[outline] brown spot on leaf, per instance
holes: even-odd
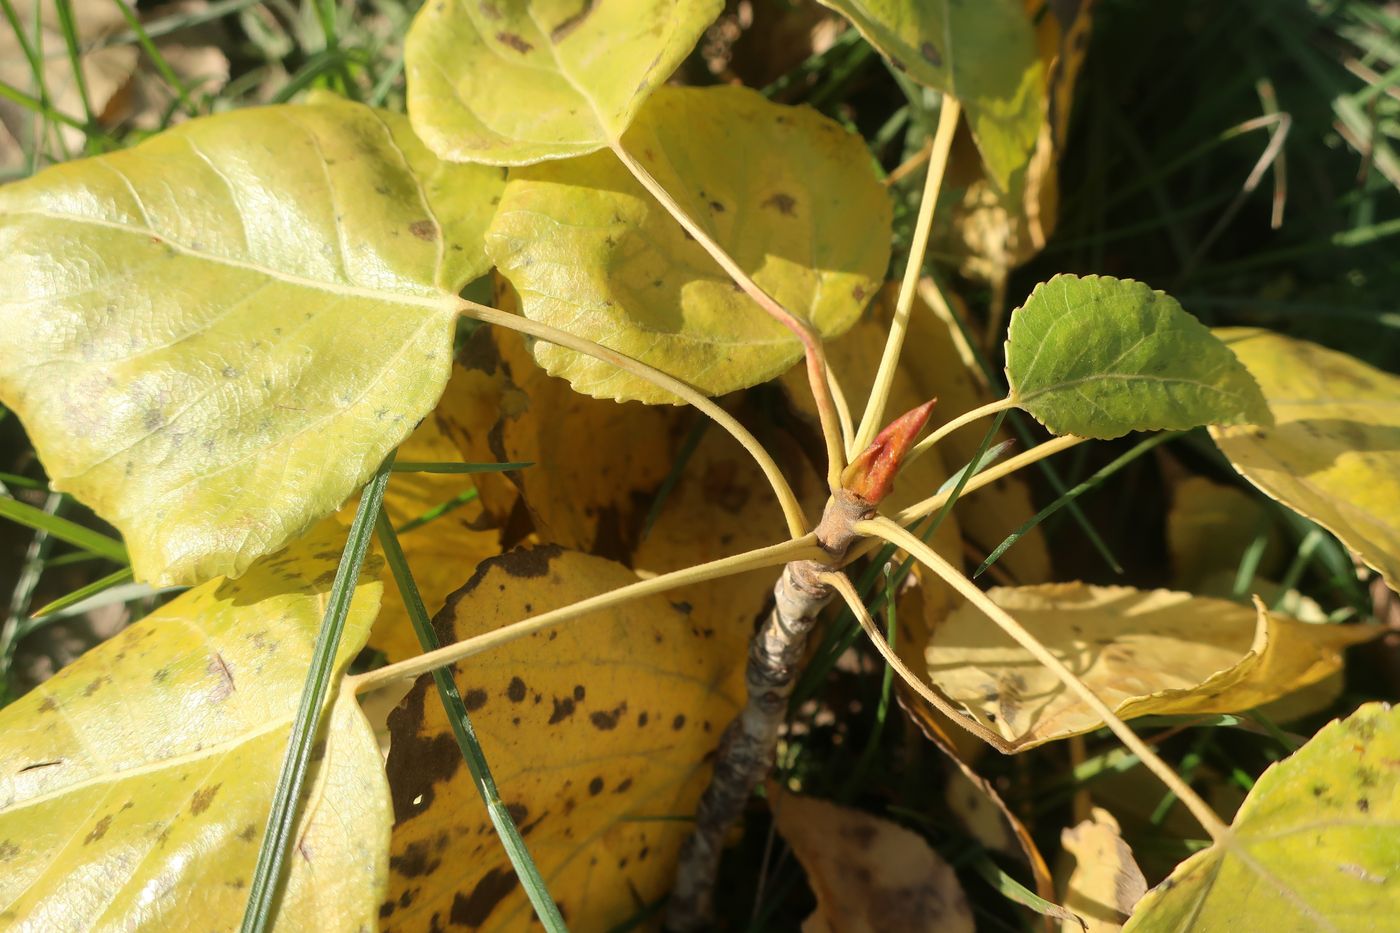
[[[225,660],[217,650],[211,657],[206,669],[208,673],[218,676],[220,680],[210,695],[210,702],[221,702],[234,692],[236,688],[233,676]]]
[[[614,794],[621,794],[625,793],[629,790],[633,783],[632,779],[629,777],[620,782],[614,790]]]
[[[449,919],[452,924],[473,927],[483,926],[495,907],[519,885],[513,870],[507,867],[493,869],[485,875],[468,896],[458,892],[454,897]]]
[[[579,11],[563,20],[550,32],[550,40],[555,43],[561,42],[584,22],[593,11],[597,0],[585,0]]]
[[[433,689],[431,679],[424,678],[417,682],[399,706],[388,716],[391,744],[386,769],[389,780],[396,819],[401,820],[429,806],[433,799],[435,785],[452,779],[462,763],[461,753],[453,736],[447,730],[427,736],[420,733],[424,718],[424,704],[427,691]]]
[[[496,39],[503,44],[520,53],[525,54],[531,51],[533,46],[522,37],[517,34],[505,31],[501,31],[496,34]]]
[[[427,219],[423,219],[414,222],[410,224],[409,229],[413,236],[426,241],[434,241],[437,235],[437,225],[434,221]]]
[[[400,855],[391,855],[389,862],[391,870],[406,878],[419,877],[433,873],[441,865],[441,860],[433,855],[427,842],[419,840],[408,844]]]
[[[463,702],[465,707],[468,712],[475,712],[484,706],[487,701],[487,694],[484,689],[474,688],[466,692],[463,696]]]
[[[199,815],[208,809],[222,784],[216,784],[210,787],[198,789],[192,797],[190,809],[193,815]]]
[[[920,54],[928,63],[937,68],[942,66],[942,59],[941,55],[937,49],[931,42],[925,41],[920,48]]]
[[[525,698],[527,689],[522,679],[517,676],[512,678],[507,688],[506,695],[509,700],[514,703],[522,702]]]
[[[553,698],[553,711],[548,721],[548,724],[556,724],[571,716],[575,710],[575,704],[572,698]]]
[[[38,708],[39,712],[50,712],[56,710],[58,706],[52,696],[46,696],[39,706]]]
[[[602,731],[610,731],[616,728],[621,716],[627,711],[627,703],[624,701],[610,712],[599,711],[590,714],[590,721],[594,727]]]
[[[84,846],[98,841],[104,837],[112,822],[112,815],[106,815],[100,819],[94,827],[87,835],[84,840]]]
[[[772,195],[762,203],[762,207],[769,207],[775,209],[785,216],[794,216],[795,212],[796,202],[792,196],[785,193],[779,192]]]
[[[245,842],[252,842],[257,834],[257,829],[256,825],[251,823],[238,833],[238,838]]]
[[[595,776],[589,783],[588,788],[590,795],[595,796],[602,792],[604,785],[604,781],[601,776]]]
[[[11,860],[20,854],[21,850],[19,846],[9,839],[0,842],[0,861],[7,861]]]
[[[674,718],[672,724],[672,730],[679,731],[684,727],[686,720],[685,714],[677,714]]]

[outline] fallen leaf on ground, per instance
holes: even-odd
[[[1251,709],[1322,679],[1341,667],[1343,648],[1376,637],[1377,627],[1306,624],[1236,603],[1165,590],[1149,591],[1070,583],[989,590],[987,595],[1051,650],[1123,719],[1149,714],[1228,713]],[[1099,717],[975,607],[964,604],[933,629],[925,653],[925,665],[934,686],[1008,741],[1016,752],[1101,727]]]
[[[705,759],[742,703],[744,664],[752,617],[702,627],[682,608],[654,596],[590,614],[461,662],[453,672],[501,794],[569,927],[582,930],[609,929],[663,896],[673,881],[676,855],[709,774]],[[528,928],[534,915],[485,812],[429,677],[423,677],[390,719],[392,742],[388,765],[396,818],[390,861],[390,888],[380,914],[383,929],[412,931],[454,924],[489,930]],[[601,558],[547,546],[515,551],[484,561],[433,622],[443,643],[460,640],[637,580],[627,567]]]
[[[1128,845],[1123,841],[1117,821],[1107,810],[1095,807],[1090,819],[1062,831],[1061,842],[1066,852],[1075,859],[1075,865],[1068,879],[1064,905],[1084,921],[1084,925],[1067,921],[1062,924],[1062,933],[1113,933],[1121,929],[1135,905],[1147,891],[1147,882]]]
[[[823,800],[795,795],[770,784],[770,807],[779,831],[795,853],[817,898],[818,908],[803,924],[803,933],[883,933],[896,930],[911,933],[972,933],[974,926],[971,911],[954,871],[921,836],[892,822]]]

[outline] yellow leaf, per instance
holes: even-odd
[[[0,925],[26,929],[236,929],[243,907],[311,654],[343,546],[344,527],[328,519],[289,548],[258,562],[238,581],[216,579],[189,591],[85,655],[0,713],[0,902]],[[324,755],[310,769],[305,802],[278,914],[278,930],[355,930],[372,928],[386,880],[391,801],[376,740],[353,698],[333,691]],[[336,665],[342,670],[363,644],[379,602],[378,567],[368,566],[355,591]]]
[[[721,0],[635,0],[623,3],[588,0],[437,0],[422,6],[409,31],[405,49],[409,112],[416,130],[441,156],[459,161],[517,165],[590,153],[622,135],[651,90],[662,86],[723,8]]]
[[[1400,411],[1400,379],[1345,354],[1264,330],[1232,328],[1215,331],[1257,380],[1275,416],[1275,427],[1242,426],[1210,427],[1219,448],[1242,475],[1266,494],[1325,527],[1381,574],[1392,589],[1400,591]]]
[[[970,133],[960,133],[955,140],[945,180],[945,189],[961,193],[949,211],[941,212],[947,221],[936,237],[947,244],[943,247],[962,256],[961,271],[970,277],[995,281],[1040,251],[1057,224],[1059,204],[1058,164],[1065,145],[1075,86],[1087,49],[1092,23],[1092,1],[1047,4],[1042,0],[1025,0],[1025,15],[1033,21],[1040,64],[1037,72],[1041,85],[1038,131],[1033,134],[1034,148],[1024,160],[1024,173],[1014,177],[1012,186],[999,185],[983,165]]]
[[[598,400],[576,393],[564,380],[550,376],[535,363],[520,336],[500,329],[483,329],[472,336],[466,357],[467,379],[475,396],[441,410],[443,425],[466,461],[531,462],[536,465],[510,474],[479,474],[475,477],[487,510],[498,523],[506,523],[518,493],[543,541],[623,560],[632,552],[653,493],[670,470],[672,449],[685,413],[680,410]]]
[[[1376,627],[1303,624],[1268,612],[1259,604],[1253,609],[1235,603],[1164,590],[1148,591],[1070,583],[989,590],[988,595],[1060,658],[1123,719],[1150,714],[1225,713],[1249,709],[1316,682],[1341,667],[1343,648],[1376,637]],[[932,684],[1020,750],[1101,727],[1099,718],[977,609],[965,604],[934,630],[924,655]]]
[[[460,585],[463,575],[482,560],[500,552],[500,532],[479,502],[474,500],[398,536],[428,614],[440,609],[449,594]],[[473,477],[466,474],[393,473],[384,497],[383,509],[397,528],[473,489]],[[463,458],[439,422],[471,406],[468,372],[457,367],[437,408],[398,449],[398,461],[455,462]],[[391,571],[386,564],[381,574],[385,593],[382,607],[370,637],[369,646],[384,653],[390,663],[420,654],[422,650]]]
[[[1269,542],[1261,559],[1258,572],[1267,575],[1276,567],[1282,555],[1281,540],[1273,523],[1269,508],[1257,497],[1236,488],[1192,476],[1175,485],[1172,490],[1172,503],[1167,518],[1167,538],[1175,586],[1202,594],[1204,582],[1218,574],[1227,573],[1231,582],[1244,554],[1261,532],[1266,534]]]
[[[127,150],[62,164],[0,190],[0,247],[7,258],[0,280],[0,399],[20,415],[56,488],[71,492],[123,531],[138,579],[159,583],[194,583],[219,575],[235,576],[342,505],[436,402],[448,377],[457,314],[457,290],[488,267],[480,236],[501,182],[498,169],[441,164],[410,134],[406,119],[346,101],[253,109],[192,120]]]
[[[919,835],[886,820],[829,802],[788,793],[770,785],[770,805],[777,827],[805,869],[809,883],[817,897],[817,910],[802,924],[804,933],[883,933],[890,930],[905,933],[973,933],[973,916],[954,871]]]
[[[1147,882],[1128,845],[1121,837],[1118,823],[1108,811],[1095,807],[1090,818],[1062,832],[1061,841],[1065,851],[1075,859],[1075,866],[1069,877],[1064,905],[1080,917],[1086,925],[1065,921],[1061,926],[1062,933],[1117,933],[1147,889]]]
[[[581,930],[602,930],[624,921],[669,890],[680,844],[709,773],[705,758],[740,705],[750,616],[703,628],[681,608],[655,597],[606,609],[460,664],[455,677],[502,795],[569,926]],[[433,917],[485,930],[526,929],[534,917],[491,826],[428,678],[424,676],[390,719],[392,742],[388,766],[396,818],[392,844],[390,891],[381,913],[384,930],[428,929]],[[460,640],[637,580],[635,573],[611,561],[549,546],[511,552],[484,562],[435,620],[443,639]]]
[[[513,169],[487,239],[489,254],[520,294],[524,316],[568,330],[657,367],[715,396],[772,379],[801,356],[800,342],[786,328],[763,312],[609,151],[580,158]],[[836,336],[850,327],[883,278],[889,260],[891,208],[862,139],[811,108],[775,105],[748,88],[724,86],[700,89],[669,87],[658,90],[626,135],[626,146],[757,284],[825,337]],[[608,363],[540,341],[532,351],[548,372],[567,378],[576,390],[598,397],[672,403],[676,397]]]
[[[1270,767],[1255,784],[1235,818],[1228,836],[1183,862],[1170,877],[1143,897],[1125,928],[1128,933],[1156,933],[1160,931],[1250,929],[1283,933],[1320,931],[1365,933],[1392,928],[1400,907],[1400,797],[1396,792],[1400,755],[1400,710],[1375,702],[1362,707],[1347,719],[1331,722],[1293,756]]]

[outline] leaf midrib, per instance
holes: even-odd
[[[92,217],[28,208],[5,212],[12,215],[36,216],[64,223],[101,227],[125,235],[158,239],[164,245],[192,259],[243,270],[290,285],[328,293],[340,297],[404,305],[456,315],[462,304],[456,296],[440,289],[438,297],[414,296],[400,292],[365,288],[309,278],[255,263],[191,248],[151,229]]]

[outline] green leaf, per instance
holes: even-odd
[[[649,363],[718,396],[777,376],[802,355],[799,342],[780,324],[766,315],[641,187],[610,152],[513,170],[487,238],[489,254],[520,294],[523,313]],[[829,338],[849,329],[881,281],[888,263],[891,215],[888,197],[875,177],[863,141],[813,110],[772,104],[753,91],[737,87],[667,88],[659,89],[627,135],[625,145],[763,288]],[[669,394],[610,365],[540,342],[532,351],[543,368],[593,397],[654,402],[675,402]]]
[[[1187,429],[1204,424],[1269,423],[1273,421],[1259,387],[1228,347],[1170,297],[1139,282],[1108,277],[1059,275],[1036,287],[1024,306],[1013,312],[1006,344],[1006,372],[1013,400],[1053,433],[1107,439],[1142,430]]]
[[[343,526],[329,519],[296,545],[257,563],[239,581],[215,580],[193,589],[91,651],[0,713],[0,912],[0,926],[19,929],[209,929],[230,927],[241,914],[277,776],[345,534]],[[280,906],[279,927],[285,930],[373,930],[386,879],[391,806],[377,741],[352,696],[332,700],[323,754],[311,767],[308,795]],[[337,676],[364,643],[381,598],[376,566],[361,575],[336,663]]]
[[[621,136],[650,92],[664,83],[723,9],[723,0],[434,0],[423,5],[410,28],[405,49],[409,111],[415,131],[444,159],[518,165],[594,152]]]
[[[253,109],[190,121],[129,150],[57,166],[0,191],[0,245],[8,259],[0,278],[0,399],[19,413],[56,488],[70,492],[124,532],[137,578],[163,584],[237,575],[342,504],[434,405],[449,375],[458,289],[489,268],[480,237],[503,182],[498,169],[440,164],[411,134],[405,119],[346,102]]]
[[[1400,911],[1400,834],[1394,829],[1400,818],[1400,795],[1395,792],[1395,772],[1400,756],[1400,710],[1375,702],[1362,707],[1347,719],[1331,722],[1293,756],[1269,768],[1255,784],[1236,815],[1229,835],[1181,863],[1168,879],[1145,895],[1124,928],[1125,933],[1237,929],[1244,917],[1248,929],[1282,931],[1370,931]]]
[[[843,14],[894,67],[924,85],[952,95],[961,102],[988,172],[1004,192],[1011,189],[1014,176],[1025,168],[1040,133],[1044,98],[1043,67],[1038,54],[1033,24],[1018,0],[822,0],[823,4]]]

